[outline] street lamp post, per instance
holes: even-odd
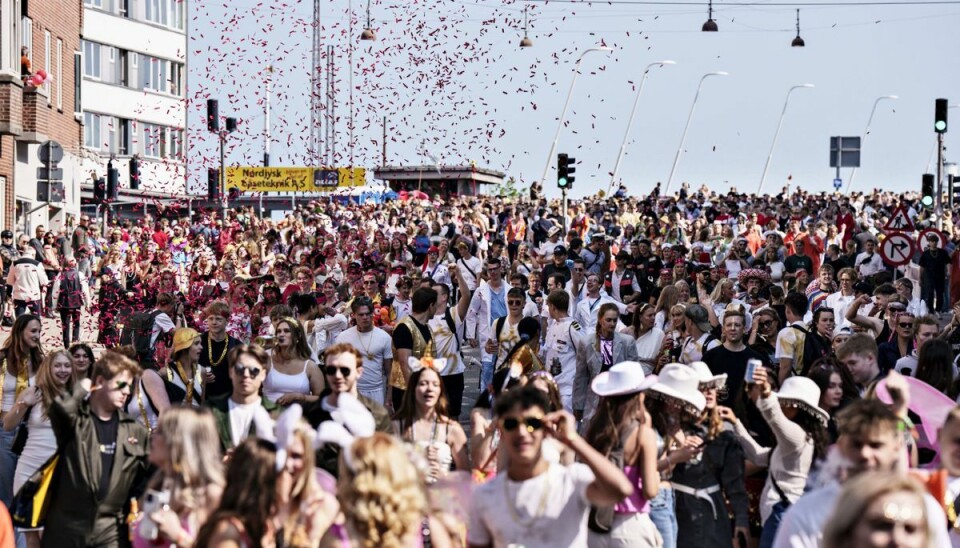
[[[759,197],[761,193],[772,157],[778,138],[788,105],[790,96],[793,91],[800,88],[813,88],[814,84],[801,84],[792,86],[788,91],[773,140],[770,151],[766,160],[758,188],[757,195]]]
[[[573,72],[573,76],[566,100],[562,110],[557,129],[552,143],[541,179],[541,184],[545,185],[551,162],[556,152],[559,137],[565,121],[565,117],[568,109],[579,73],[579,69],[585,56],[592,52],[611,52],[613,48],[603,47],[589,48],[582,53],[576,62]],[[564,200],[564,210],[563,215],[566,216],[566,206]]]
[[[699,96],[702,85],[705,79],[711,76],[727,76],[729,73],[722,71],[708,73],[702,76],[699,82],[697,89],[688,117],[687,121],[682,134],[680,143],[663,194],[664,196],[668,195],[670,187],[679,163],[686,137]]]
[[[862,153],[865,141],[869,133],[871,124],[879,102],[883,100],[895,100],[899,98],[897,95],[885,95],[877,98],[874,103],[869,116],[865,130],[861,138],[860,147],[861,153]],[[849,193],[855,178],[857,171],[857,167],[853,167],[851,173],[846,190],[847,193]]]
[[[648,65],[644,70],[642,78],[635,97],[623,140],[611,177],[610,183],[608,189],[608,195],[612,192],[613,186],[616,180],[627,143],[628,138],[631,132],[632,126],[644,85],[648,75],[651,69],[656,66],[674,65],[676,61],[668,60],[655,62]]]

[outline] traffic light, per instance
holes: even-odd
[[[208,198],[210,201],[217,202],[220,200],[220,170],[217,168],[208,168]]]
[[[105,201],[106,193],[106,180],[102,177],[93,180],[94,201],[97,205],[101,204]]]
[[[940,98],[935,100],[935,133],[947,133],[947,123],[948,99]]]
[[[559,189],[568,189],[572,186],[575,179],[574,173],[576,170],[575,165],[575,158],[570,157],[565,153],[558,153],[558,175],[557,184]]]
[[[216,99],[207,99],[207,123],[208,131],[213,132],[219,132],[219,125],[218,102]]]
[[[129,188],[133,190],[139,189],[140,179],[140,165],[138,157],[131,157],[129,164]]]
[[[115,202],[118,198],[119,176],[119,170],[115,168],[109,168],[108,170],[106,190],[106,201],[111,202]]]
[[[934,206],[935,201],[934,197],[935,193],[935,176],[932,174],[925,174],[922,176],[921,199],[921,203],[923,207],[930,208]]]

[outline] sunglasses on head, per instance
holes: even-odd
[[[543,427],[543,419],[536,417],[524,417],[520,418],[514,417],[509,417],[502,419],[501,426],[505,432],[515,432],[520,425],[524,425],[529,433],[539,430]]]
[[[325,374],[329,376],[335,376],[338,371],[345,378],[350,377],[351,369],[347,367],[326,366],[324,369]]]
[[[247,367],[239,365],[235,365],[234,370],[235,374],[241,377],[245,376],[248,372],[252,378],[258,377],[262,370],[263,369],[256,367]]]

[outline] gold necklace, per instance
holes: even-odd
[[[212,367],[216,367],[220,365],[223,361],[228,353],[229,341],[229,336],[224,341],[224,348],[220,356],[221,357],[214,362],[213,355],[213,340],[211,336],[208,331],[207,335],[208,345],[208,352],[209,362]]]
[[[178,372],[185,385],[186,393],[185,401],[187,406],[192,406],[194,388],[193,375],[188,377],[181,364],[178,360],[175,364]],[[172,381],[172,372],[169,379]],[[194,371],[191,367],[191,373]]]
[[[148,435],[152,433],[152,429],[146,410],[142,397],[143,385],[142,378],[137,387],[137,398],[139,409],[145,425],[148,431]]]
[[[525,521],[521,519],[516,509],[510,496],[508,487],[509,477],[505,475],[504,482],[504,494],[507,508],[513,520],[525,529],[528,528],[544,514],[550,491],[550,485],[549,478],[544,477],[544,485],[536,513],[533,514]],[[548,468],[543,474],[549,473],[550,466],[548,463]]]
[[[362,334],[359,330],[357,331],[358,337],[358,341],[361,346],[367,359],[373,361],[374,357],[370,350],[370,344],[373,334],[373,330],[370,331],[367,340],[367,344],[364,344]]]

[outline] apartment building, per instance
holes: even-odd
[[[119,171],[119,197],[117,209],[123,214],[137,216],[143,205],[185,195],[184,138],[186,122],[185,79],[187,0],[83,0],[83,20],[80,45],[82,56],[80,96],[83,125],[82,145],[93,172],[104,176],[108,162]],[[138,189],[131,188],[130,158],[139,158],[140,174]],[[92,197],[92,182],[89,177],[83,183],[85,203]]]
[[[80,184],[85,176],[82,155],[82,118],[76,96],[78,85],[76,69],[80,54],[80,31],[84,12],[79,1],[35,0],[0,0],[0,228],[31,232],[39,225],[56,229],[64,226],[79,214]],[[60,143],[65,153],[58,166],[63,170],[65,193],[64,199],[51,202],[41,201],[38,197],[38,168],[42,167],[37,153],[40,144],[50,140]],[[50,75],[53,79],[37,87],[24,82],[24,77],[40,70]]]

